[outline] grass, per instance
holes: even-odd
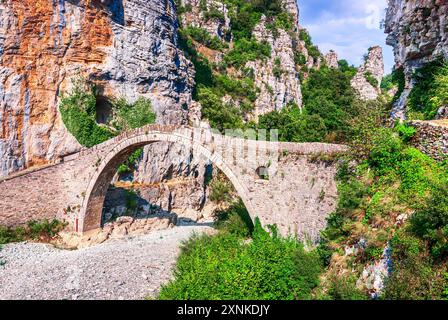
[[[66,227],[66,223],[64,223],[55,219],[51,221],[45,219],[41,221],[33,221],[29,222],[26,226],[14,227],[8,227],[0,226],[0,245],[9,243],[20,242],[30,240],[42,242],[48,242],[54,239],[60,231],[61,231]]]

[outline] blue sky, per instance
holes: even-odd
[[[390,72],[394,64],[393,53],[392,48],[385,44],[386,35],[380,27],[380,22],[384,18],[387,5],[387,0],[298,0],[300,12],[301,25],[308,29],[313,39],[314,43],[318,45],[322,52],[325,53],[332,49],[338,53],[340,59],[345,59],[356,66],[359,66],[362,62],[363,56],[371,45],[382,45],[385,58],[386,73]]]

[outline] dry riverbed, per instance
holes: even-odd
[[[147,235],[135,237],[130,236],[120,239],[109,240],[101,244],[77,250],[62,250],[50,245],[25,242],[21,243],[4,245],[0,253],[0,283],[0,299],[143,299],[150,296],[155,297],[160,289],[161,285],[169,281],[172,276],[172,269],[179,251],[181,242],[188,239],[193,233],[213,232],[212,228],[206,225],[184,225],[165,230],[155,231]]]

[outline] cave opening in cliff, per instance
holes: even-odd
[[[103,96],[98,96],[96,100],[95,111],[96,109],[96,122],[99,124],[108,124],[108,123],[111,119],[113,115],[113,108],[111,103],[110,100]]]

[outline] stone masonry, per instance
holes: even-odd
[[[137,148],[161,141],[180,144],[195,154],[213,162],[231,181],[253,219],[259,217],[263,224],[277,224],[283,234],[293,233],[315,241],[326,224],[326,218],[335,208],[337,200],[337,190],[334,178],[336,167],[333,162],[326,160],[329,156],[347,151],[345,146],[315,143],[297,144],[247,140],[214,134],[208,129],[193,129],[188,127],[153,125],[128,132],[97,146],[60,159],[55,164],[25,171],[0,180],[0,225],[14,226],[24,224],[29,221],[56,218],[67,221],[71,230],[85,232],[100,228],[103,204],[108,187],[119,165]],[[259,171],[265,171],[266,175],[260,176]]]
[[[442,120],[440,121],[414,121],[410,123],[418,130],[416,134],[412,141],[413,145],[427,155],[439,161],[448,160],[448,120]]]

